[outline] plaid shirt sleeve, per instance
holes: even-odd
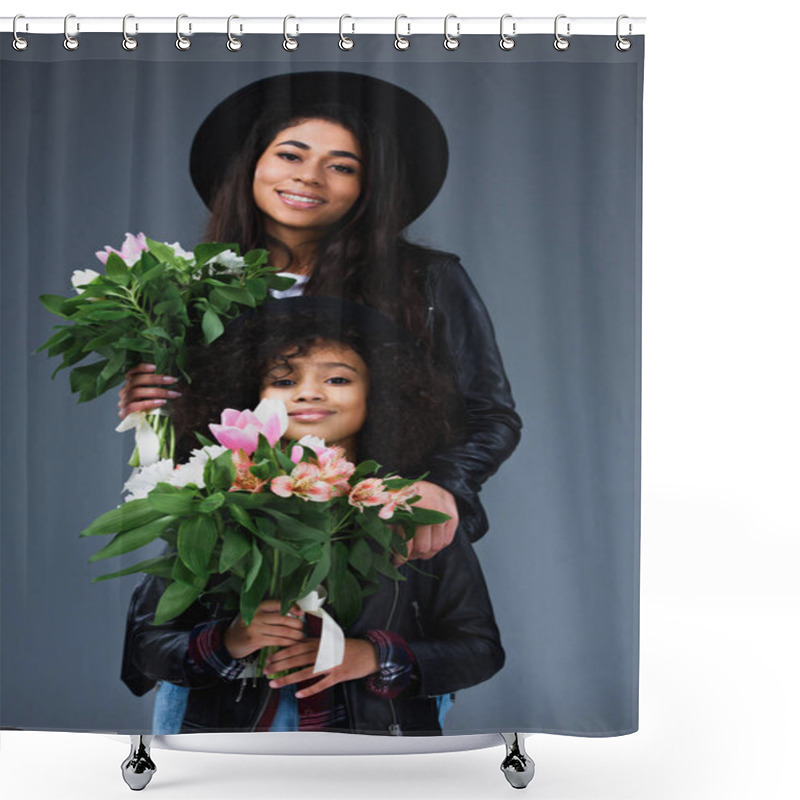
[[[240,677],[245,667],[243,662],[232,657],[225,646],[223,638],[225,630],[229,624],[229,620],[215,620],[196,625],[191,633],[186,658],[187,668],[190,674],[202,679],[220,679],[232,681]]]
[[[419,682],[419,672],[415,657],[403,637],[394,632],[381,630],[369,630],[363,636],[375,646],[378,654],[379,671],[367,677],[366,682],[368,689],[375,694],[386,699],[392,699],[416,687]]]

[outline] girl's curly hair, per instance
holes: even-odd
[[[276,365],[307,354],[321,344],[333,342],[353,349],[364,361],[369,371],[369,387],[366,422],[357,437],[357,456],[359,460],[374,459],[387,471],[413,476],[426,471],[432,454],[461,437],[463,425],[462,402],[449,369],[439,366],[435,368],[425,350],[402,334],[393,339],[371,336],[358,323],[319,313],[302,311],[288,315],[254,312],[239,318],[210,346],[190,345],[187,369],[193,380],[169,409],[177,435],[176,459],[183,462],[198,445],[195,432],[211,438],[208,423],[217,422],[224,408],[251,409],[257,406],[264,376]]]

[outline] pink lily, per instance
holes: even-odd
[[[325,502],[331,499],[333,492],[331,485],[321,479],[321,473],[318,466],[307,462],[300,462],[292,471],[290,475],[279,476],[272,479],[270,486],[272,492],[281,497],[289,498],[293,495],[307,501],[320,502]]]
[[[126,237],[119,251],[106,244],[104,250],[94,253],[103,264],[106,264],[109,253],[114,253],[122,258],[128,267],[133,266],[141,257],[142,252],[148,251],[145,234],[141,233],[135,236],[130,233],[126,233]]]
[[[264,435],[271,446],[275,446],[288,427],[288,418],[285,406],[281,400],[263,399],[254,411],[246,410],[224,409],[221,418],[221,424],[210,424],[209,429],[219,443],[231,450],[241,450],[248,456],[254,453],[258,445],[258,434]]]
[[[349,503],[355,507],[361,510],[368,506],[373,506],[384,505],[389,499],[388,494],[382,481],[378,478],[368,478],[361,481],[354,486],[350,492],[348,499]]]
[[[411,506],[408,501],[415,496],[419,495],[418,484],[413,484],[401,489],[387,492],[389,500],[383,507],[378,515],[381,519],[388,520],[393,516],[396,510],[407,511],[412,511]]]

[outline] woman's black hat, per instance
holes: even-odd
[[[394,137],[407,170],[411,202],[409,222],[421,215],[437,195],[446,175],[448,160],[447,139],[440,122],[431,109],[415,95],[391,83],[363,74],[331,71],[281,74],[256,81],[230,95],[213,109],[197,131],[191,148],[190,169],[192,181],[205,204],[209,206],[231,163],[244,144],[254,124],[266,107],[286,109],[287,117],[300,116],[323,104],[340,104],[353,111],[379,130]]]

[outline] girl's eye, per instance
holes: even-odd
[[[355,174],[356,170],[352,167],[342,164],[336,164],[331,166],[334,170],[344,174]]]
[[[348,385],[351,381],[344,377],[337,377],[339,376],[331,378],[327,380],[335,385]]]
[[[288,379],[280,379],[272,381],[270,384],[272,387],[283,388],[288,387],[294,385],[294,381]]]
[[[291,162],[301,160],[297,154],[289,152],[279,152],[277,157]]]

